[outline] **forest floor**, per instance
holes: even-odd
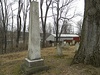
[[[42,58],[44,59],[45,65],[49,66],[50,68],[49,70],[40,72],[33,74],[34,75],[100,75],[100,68],[96,68],[90,65],[79,64],[73,65],[70,66],[70,64],[74,56],[75,52],[75,48],[76,47],[72,46],[68,48],[64,48],[63,51],[63,56],[57,56],[56,49],[57,48],[53,47],[45,48],[41,50]],[[0,75],[23,75],[21,71],[21,67],[20,69],[21,64],[23,64],[23,60],[24,60],[26,56],[27,58],[27,51],[24,51],[20,52],[12,53],[1,55],[0,56]]]

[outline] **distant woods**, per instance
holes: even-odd
[[[9,0],[0,0],[0,52],[1,54],[9,52],[11,52],[15,51],[16,48],[20,48],[18,47],[22,45],[20,44],[23,43],[25,47],[27,36],[26,38],[27,33],[25,33],[26,31],[26,24],[29,24],[25,22],[27,21],[27,15],[29,11],[29,7],[30,1],[28,0],[16,0],[18,1],[12,0],[7,1]],[[16,49],[19,51],[20,51],[20,49]]]
[[[10,1],[6,0],[0,0],[0,54],[11,52],[23,50],[27,48],[28,40],[28,34],[29,20],[28,22],[29,18],[29,12],[30,2],[33,0],[8,0]],[[77,16],[78,16],[75,12],[75,11],[72,13],[74,14],[69,17],[68,18],[68,13],[72,8],[73,10],[73,3],[76,1],[74,0],[40,0],[39,2],[40,8],[39,6],[40,12],[40,29],[43,35],[42,38],[41,43],[42,41],[42,47],[46,47],[46,33],[55,33],[58,38],[59,36],[57,35],[63,33],[65,34],[68,33],[74,33],[73,26],[68,22],[73,18]],[[48,15],[51,11],[51,16],[50,16],[53,20],[54,21],[48,24],[47,22],[48,16]],[[59,41],[57,37],[56,39],[56,43],[57,42]],[[45,9],[44,7],[45,5]]]

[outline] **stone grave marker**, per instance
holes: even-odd
[[[64,41],[63,43],[62,41],[61,48],[64,50],[68,49],[70,45],[69,44],[68,42]]]
[[[57,43],[57,55],[62,56],[63,55],[62,50],[62,49],[59,43]]]
[[[78,41],[75,45],[75,50],[78,50],[79,46],[79,45]]]
[[[72,45],[75,45],[75,40],[72,40]]]
[[[66,44],[67,49],[68,47],[69,49],[69,45],[70,46],[68,42]]]
[[[52,43],[52,47],[54,47],[54,43]]]
[[[44,60],[42,59],[41,58],[40,43],[40,36],[39,21],[39,11],[38,2],[34,1],[33,0],[30,4],[30,8],[29,21],[29,36],[28,51],[28,56],[29,57],[25,58],[25,62],[22,67],[24,72],[27,74],[25,75],[40,71],[48,68],[47,67],[47,66],[44,65]]]

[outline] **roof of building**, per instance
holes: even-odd
[[[50,33],[46,33],[46,37],[47,39],[50,35]],[[40,33],[40,36],[42,40],[43,38],[43,33]]]
[[[73,34],[61,34],[60,37],[79,37],[79,35]],[[50,34],[53,35],[55,38],[56,36],[56,34]]]

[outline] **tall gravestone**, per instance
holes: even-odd
[[[25,58],[25,63],[23,67],[23,69],[27,75],[28,74],[32,73],[46,69],[46,66],[44,66],[44,61],[45,60],[41,59],[40,44],[40,36],[39,21],[39,13],[38,2],[34,1],[32,1],[30,5],[30,9],[29,20],[29,37],[28,52],[28,56],[29,57]]]

